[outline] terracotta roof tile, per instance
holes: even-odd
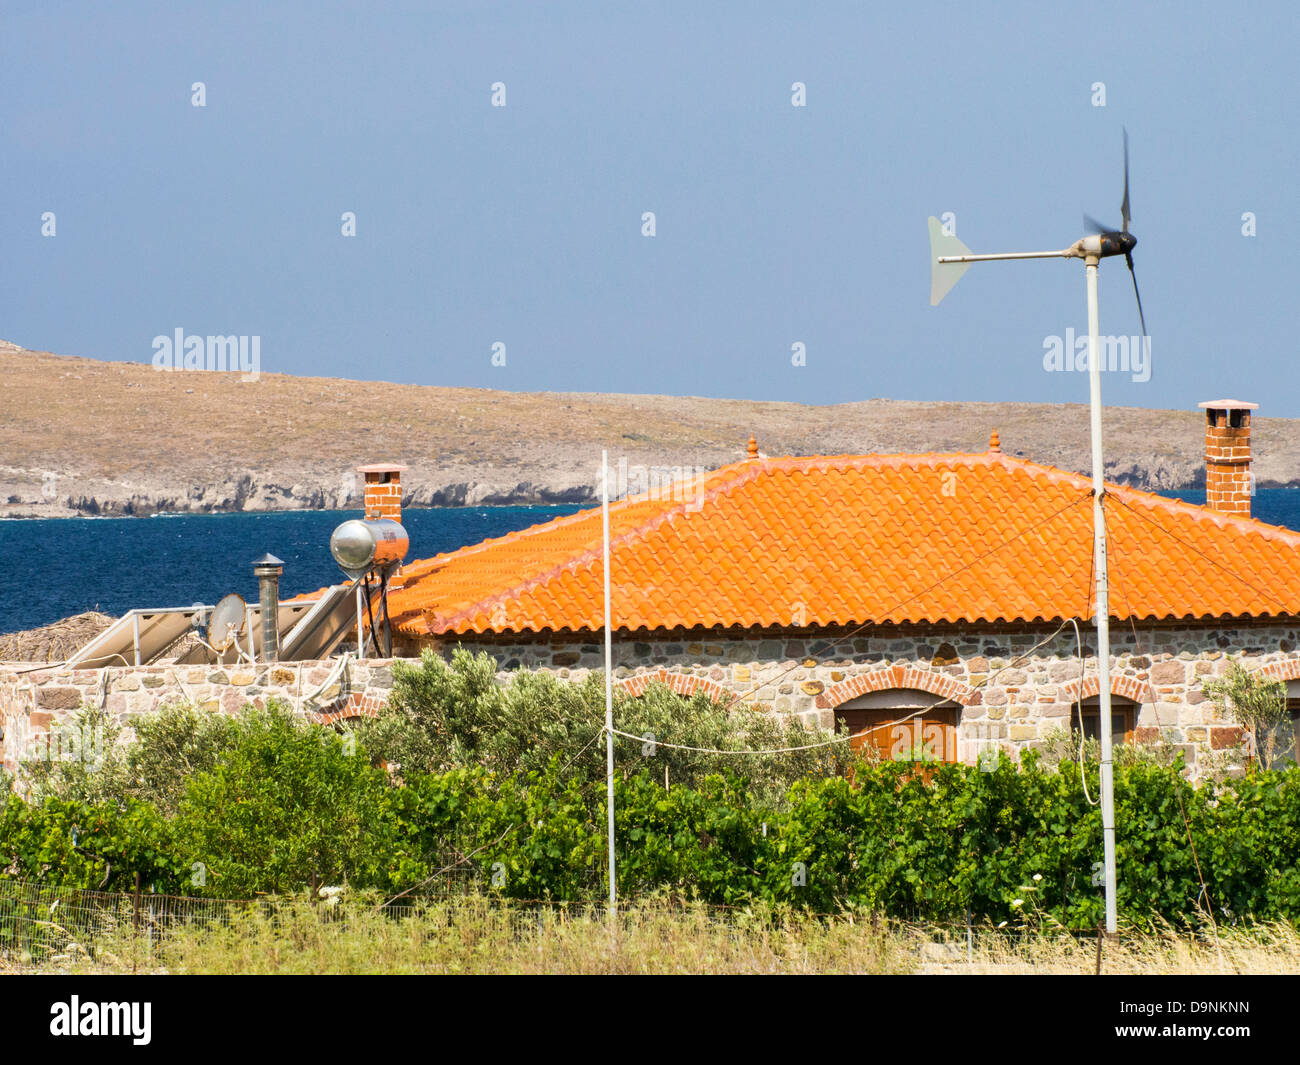
[[[991,453],[750,458],[708,474],[694,487],[703,498],[653,499],[643,495],[610,505],[615,626],[625,630],[725,626],[801,627],[878,623],[1051,620],[1091,614],[1092,513],[1089,479],[995,452]],[[1107,489],[1113,616],[1147,619],[1300,614],[1300,534],[1112,484]],[[600,629],[603,625],[601,515],[597,507],[406,566],[389,604],[396,628],[415,635]]]

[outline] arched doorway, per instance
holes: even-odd
[[[849,745],[856,751],[870,750],[883,760],[954,762],[958,760],[958,727],[962,705],[920,689],[892,688],[857,696],[835,708],[836,726],[844,725],[853,736]]]
[[[1122,696],[1111,694],[1112,746],[1131,744],[1134,740],[1137,717],[1140,707],[1136,701]],[[1071,706],[1071,731],[1081,732],[1085,738],[1101,742],[1100,697],[1094,694]]]
[[[1271,764],[1276,767],[1300,764],[1300,680],[1293,679],[1286,682],[1286,713],[1281,721],[1263,741],[1270,746]]]

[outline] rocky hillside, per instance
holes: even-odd
[[[235,374],[155,371],[149,364],[107,362],[30,351],[0,342],[0,516],[144,515],[159,511],[257,510],[356,506],[359,496],[352,470],[358,463],[385,460],[405,462],[408,503],[422,506],[594,501],[600,448],[634,466],[713,467],[742,458],[751,431],[764,455],[984,450],[992,427],[999,430],[1003,451],[1083,473],[1089,469],[1086,413],[1077,405],[900,402],[881,399],[827,406],[645,395],[503,392],[270,375],[244,382]],[[1198,412],[1114,408],[1105,412],[1109,478],[1153,489],[1194,487],[1202,482],[1202,421]],[[1258,485],[1300,485],[1300,420],[1262,419],[1254,426]]]

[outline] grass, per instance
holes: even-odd
[[[334,910],[299,897],[231,908],[221,919],[178,925],[160,936],[137,935],[128,921],[109,922],[92,937],[50,934],[57,926],[44,921],[42,947],[0,954],[0,972],[146,972],[222,974],[479,973],[665,974],[670,973],[750,974],[849,973],[894,974],[1093,973],[1097,954],[1094,938],[1025,930],[975,930],[968,943],[965,929],[911,926],[854,913],[822,918],[791,911],[724,910],[651,899],[624,904],[612,926],[601,906],[511,906],[479,895],[431,900],[396,917],[355,899]],[[1130,934],[1104,946],[1103,972],[1135,974],[1300,973],[1300,932],[1286,924],[1274,924],[1222,931],[1216,939],[1169,928],[1154,934]]]
[[[1219,930],[1217,937],[1211,933],[1190,933],[1169,927],[1150,934],[1123,934],[1103,946],[1102,973],[1113,975],[1191,975],[1300,974],[1300,931],[1281,922]],[[928,973],[1069,975],[1096,972],[1096,940],[1063,934],[1033,933],[1013,937],[987,932],[976,936],[969,960],[963,943],[947,949],[948,957],[939,957],[933,948],[921,947],[926,960],[917,971]]]

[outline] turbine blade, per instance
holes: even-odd
[[[1129,185],[1129,166],[1128,135],[1125,127],[1123,134],[1124,156],[1124,192],[1121,210],[1123,225],[1122,233],[1128,234],[1131,217],[1130,212]]]
[[[1147,334],[1141,300],[1132,257],[1131,253],[1126,253],[1126,260],[1133,282],[1144,342],[1147,338]]]
[[[939,264],[936,259],[941,256],[955,256],[972,254],[971,250],[955,236],[944,234],[942,225],[937,218],[930,216],[929,222],[932,274],[931,306],[936,306],[955,285],[969,268],[970,263]]]
[[[1085,213],[1083,217],[1085,230],[1091,234],[1103,234],[1115,232],[1114,228],[1106,225],[1092,218]]]

